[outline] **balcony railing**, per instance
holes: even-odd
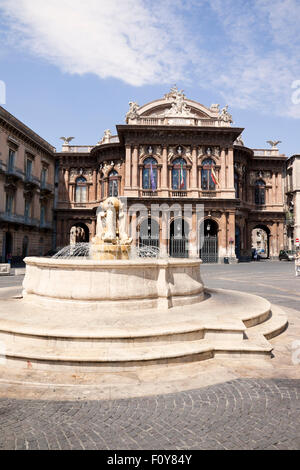
[[[0,173],[5,173],[6,171],[7,166],[1,159],[0,161]]]
[[[38,178],[30,174],[25,174],[24,183],[27,184],[33,185],[38,187],[40,186],[40,182]]]
[[[202,190],[201,195],[203,197],[211,198],[212,197],[216,197],[216,191],[208,190]]]
[[[52,192],[54,191],[54,185],[42,181],[41,184],[41,188],[40,186],[41,191]]]
[[[23,181],[24,181],[24,172],[20,169],[13,166],[9,166],[6,171],[6,174],[9,176],[13,176]]]
[[[172,191],[172,197],[186,197],[187,195],[187,191]]]
[[[15,223],[23,225],[35,226],[39,226],[39,220],[34,218],[27,217],[22,215],[12,214],[6,212],[2,212],[1,214],[0,212],[0,220],[7,222]]]
[[[142,196],[145,197],[153,197],[158,196],[158,192],[157,191],[147,190],[143,190],[142,192]]]
[[[40,224],[40,228],[47,229],[52,229],[53,225],[53,223],[51,222],[41,221]]]

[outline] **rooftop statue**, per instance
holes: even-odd
[[[230,127],[231,123],[233,122],[232,117],[232,116],[228,111],[228,105],[227,105],[223,108],[222,108],[221,112],[219,115],[219,117],[220,125],[226,127]]]
[[[165,97],[168,101],[172,101],[172,105],[170,109],[166,111],[165,115],[168,116],[192,117],[195,115],[191,112],[191,108],[189,108],[185,102],[185,96],[182,89],[180,92],[175,84],[171,89],[169,93],[165,95]]]
[[[138,113],[139,105],[135,102],[129,102],[129,110],[126,115],[126,122],[127,124],[129,120],[133,120],[138,118],[139,117]]]
[[[69,145],[70,141],[74,139],[76,137],[59,137],[61,138],[59,139],[64,141],[63,145]]]
[[[269,143],[271,145],[272,149],[277,149],[277,145],[280,143],[283,143],[279,140],[277,141],[273,141],[270,140],[266,142]]]

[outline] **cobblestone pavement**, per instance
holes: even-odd
[[[118,450],[161,449],[300,449],[300,380],[282,379],[248,379],[244,378],[194,390],[150,397],[102,401],[61,401],[0,399],[0,449],[114,449]],[[203,279],[207,287],[235,289],[260,295],[279,305],[300,310],[300,278],[295,278],[293,263],[261,261],[257,263],[243,263],[236,265],[203,265],[202,270]],[[21,293],[22,275],[12,278],[0,279],[0,297],[7,297]]]
[[[150,397],[108,401],[78,401],[60,402],[0,399],[0,449],[107,449],[122,450],[157,449],[161,450],[180,449],[300,449],[300,380],[266,380],[241,379],[192,391]]]

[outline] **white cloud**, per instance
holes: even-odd
[[[170,8],[168,15],[156,2],[156,8],[141,0],[66,0],[50,0],[41,4],[41,0],[0,0],[0,6],[7,15],[18,47],[22,45],[36,54],[49,60],[66,72],[78,74],[93,73],[102,78],[114,77],[133,85],[140,85],[184,78],[184,67],[189,50],[188,41],[179,41],[180,23]]]
[[[195,84],[221,95],[228,104],[241,108],[253,108],[269,114],[279,114],[300,118],[300,105],[293,105],[291,83],[300,79],[300,36],[299,32],[300,10],[299,0],[84,0],[49,0],[41,4],[41,0],[0,0],[0,7],[7,16],[11,31],[10,39],[18,46],[52,62],[65,72],[75,74],[93,73],[102,78],[116,78],[135,86],[150,84],[181,82]]]

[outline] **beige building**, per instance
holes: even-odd
[[[126,196],[129,208],[141,202],[149,209],[148,216],[137,224],[132,235],[138,244],[156,246],[175,257],[201,256],[204,262],[223,262],[224,258],[234,261],[251,257],[253,230],[265,231],[266,256],[276,259],[284,244],[285,216],[282,183],[286,157],[280,153],[275,144],[269,149],[250,149],[244,145],[241,138],[242,128],[233,127],[232,119],[227,107],[220,109],[218,104],[207,107],[188,98],[174,86],[164,97],[141,106],[131,101],[125,125],[117,125],[117,135],[113,136],[108,129],[97,146],[73,146],[66,141],[61,152],[56,155],[59,164],[57,218],[57,246],[66,246],[69,242],[71,233],[78,226],[80,239],[88,241],[96,234],[96,210],[101,200],[109,196]],[[185,205],[190,205],[193,216],[188,220],[173,213],[167,222],[161,214],[151,218],[151,204],[170,206],[175,203],[183,209]],[[197,204],[204,204],[203,220],[199,221],[196,214]],[[202,226],[204,235],[201,239],[198,235],[195,247],[190,240],[190,234],[200,234]],[[169,234],[166,241],[164,233]]]
[[[300,239],[300,155],[294,155],[288,159],[285,172],[285,182],[284,186],[285,196],[286,222],[285,244],[287,248],[291,250],[295,248],[296,238]]]
[[[10,259],[16,262],[20,261],[27,255],[42,255],[52,248],[53,214],[55,154],[55,148],[0,106],[0,258],[3,263]]]

